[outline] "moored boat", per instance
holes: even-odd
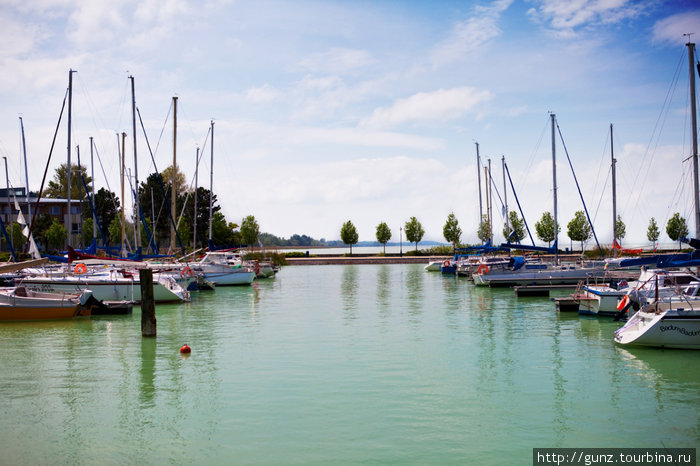
[[[616,343],[623,345],[645,346],[690,349],[700,349],[700,300],[687,298],[668,301],[660,301],[645,305],[626,322],[624,326],[617,330],[614,337]]]
[[[50,293],[34,291],[21,286],[10,288],[0,289],[0,321],[52,320],[59,319],[68,319],[76,317],[87,317],[91,315],[91,308],[86,305],[93,292],[85,290],[79,293]]]

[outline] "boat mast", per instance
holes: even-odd
[[[72,75],[75,71],[70,68],[69,73],[68,102],[68,112],[67,123],[68,127],[67,136],[67,168],[66,172],[67,182],[67,205],[66,228],[68,232],[66,240],[66,246],[72,246],[72,227],[71,204],[71,131],[72,109]]]
[[[29,198],[29,193],[28,170],[26,150],[25,136],[23,122],[22,117],[19,117],[21,128],[22,142],[23,152],[25,171],[26,195],[27,210],[28,218],[31,218],[31,208]]]
[[[93,207],[95,204],[95,188],[94,167],[93,148],[94,144],[93,137],[89,137],[90,141],[91,166],[92,188],[92,197]],[[91,209],[93,213],[93,238],[97,238],[97,219],[95,209]]]
[[[212,214],[213,208],[213,167],[214,145],[214,123],[211,119],[211,151],[210,174],[210,182],[209,205],[209,234],[208,239],[211,243],[212,239],[212,230],[213,218]]]
[[[693,198],[694,202],[696,231],[695,237],[700,239],[700,183],[698,177],[698,152],[697,131],[696,108],[695,81],[694,53],[695,47],[695,43],[687,42],[689,61],[690,85],[691,128],[692,140],[693,178],[694,184]]]
[[[559,265],[558,250],[558,219],[557,196],[556,166],[556,151],[555,128],[555,113],[550,113],[551,121],[552,143],[553,182],[553,205],[554,213],[555,251],[555,265]]]
[[[488,196],[489,223],[488,226],[489,236],[489,240],[492,245],[493,243],[493,227],[492,229],[493,215],[492,202],[493,198],[492,191],[491,165],[491,159],[488,159],[488,164],[487,179],[489,195]]]
[[[613,125],[611,122],[610,127],[610,134],[611,156],[611,164],[612,186],[612,202],[613,224],[613,243],[612,254],[614,258],[616,255],[616,248],[615,246],[617,242],[617,223],[616,200],[616,160],[614,157],[613,132]]]
[[[173,101],[173,161],[171,179],[171,210],[173,216],[176,212],[176,174],[177,170],[176,153],[177,129],[177,103],[178,97],[174,96]],[[175,248],[176,233],[174,223],[171,221],[171,237],[170,250],[171,254],[174,254]]]
[[[198,204],[197,200],[198,196],[197,197],[198,185],[198,174],[199,154],[200,150],[197,146],[196,153],[195,178],[194,195],[194,209],[193,228],[194,232],[193,241],[193,249],[197,249],[197,212]]]
[[[510,228],[508,211],[507,196],[506,174],[505,167],[505,159],[502,154],[502,170],[503,174],[504,196],[505,220],[506,231],[507,235],[506,239],[506,243],[510,243]]]
[[[122,198],[120,215],[121,215],[121,258],[126,257],[125,240],[125,205],[124,201],[125,187],[124,175],[125,165],[125,143],[126,133],[122,131],[121,150],[121,168],[120,172],[121,190],[121,194]]]
[[[475,142],[476,147],[477,167],[478,192],[479,196],[479,225],[480,227],[483,220],[482,194],[480,166],[479,143]]]
[[[138,171],[137,154],[136,118],[135,95],[135,85],[133,76],[128,76],[131,82],[132,104],[132,122],[133,142],[134,164],[135,210],[136,238],[135,237],[136,245],[135,245],[137,252],[141,247],[142,243],[141,242],[140,213],[140,207],[138,191],[139,191]]]

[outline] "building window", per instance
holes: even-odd
[[[49,210],[50,215],[55,216],[61,215],[60,214],[60,207],[58,206],[51,206],[50,205]]]
[[[80,212],[80,206],[71,206],[71,214],[79,214]]]

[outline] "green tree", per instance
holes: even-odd
[[[459,227],[459,223],[454,213],[450,213],[447,218],[445,225],[443,227],[443,235],[446,240],[451,243],[455,247],[459,243],[462,232],[461,228]]]
[[[43,214],[38,214],[34,223],[33,229],[32,233],[37,244],[37,246],[43,245],[45,249],[49,250],[49,245],[47,237],[47,233],[53,222],[53,219],[50,214],[46,213],[41,213]]]
[[[215,245],[224,246],[236,245],[242,243],[240,232],[236,229],[240,227],[235,223],[226,221],[224,214],[220,212],[215,212],[213,216],[212,227],[212,240]]]
[[[46,232],[46,239],[49,246],[55,250],[63,247],[67,238],[67,230],[57,219],[53,219],[52,223]]]
[[[647,233],[647,238],[652,244],[656,249],[656,243],[660,236],[660,232],[656,221],[654,217],[652,217],[649,222]]]
[[[487,215],[483,215],[477,231],[478,238],[483,242],[481,243],[485,243],[490,240],[490,235],[489,224]]]
[[[523,220],[519,217],[515,211],[510,211],[508,216],[510,221],[506,224],[504,222],[503,234],[506,239],[506,242],[520,243],[525,236],[525,225]]]
[[[120,216],[115,216],[110,223],[107,230],[108,231],[104,233],[108,236],[110,243],[115,244],[121,244],[121,221]]]
[[[92,216],[88,217],[84,217],[83,223],[82,236],[82,242],[84,245],[88,245],[92,242],[93,234],[93,221]]]
[[[243,242],[252,248],[257,241],[260,233],[258,223],[253,215],[247,215],[242,221],[240,229],[240,232],[243,239]]]
[[[557,235],[561,230],[560,225],[556,225],[556,230],[555,227],[555,222],[553,217],[550,212],[544,212],[540,220],[535,224],[536,234],[538,238],[542,241],[546,241],[549,247],[551,246],[551,242],[555,240]]]
[[[55,171],[53,180],[49,181],[47,188],[44,192],[44,196],[50,198],[67,198],[67,190],[68,180],[67,171],[68,163],[63,163]],[[80,200],[86,198],[86,193],[81,178],[81,174],[85,180],[89,190],[91,189],[90,184],[92,180],[87,174],[87,167],[71,164],[71,199],[76,200]]]
[[[385,222],[382,222],[376,226],[376,235],[377,241],[383,245],[384,249],[384,255],[385,253],[386,244],[391,238],[392,234],[391,230]]]
[[[7,231],[11,241],[14,249],[17,254],[22,253],[26,239],[22,233],[22,228],[17,221],[12,223]]]
[[[617,218],[615,227],[617,239],[618,238],[620,245],[626,234],[626,226],[624,222],[622,220],[620,215],[618,215]]]
[[[405,223],[404,229],[406,234],[407,241],[415,243],[415,249],[417,253],[418,248],[418,244],[421,240],[425,232],[423,228],[421,223],[414,217],[410,217],[409,221]]]
[[[109,239],[109,226],[115,217],[119,215],[121,206],[119,198],[112,192],[101,187],[95,194],[93,203],[99,228]],[[85,222],[93,217],[92,209],[90,208],[89,203],[84,203],[82,212],[84,221]],[[83,228],[83,233],[89,233],[91,238],[92,232],[92,223],[88,231],[84,223]]]
[[[350,253],[352,256],[352,245],[358,243],[359,237],[356,228],[352,222],[349,220],[343,224],[340,231],[341,240],[342,240],[344,244],[350,244]]]
[[[678,241],[679,245],[679,251],[681,248],[681,244],[680,240],[688,235],[688,229],[685,218],[681,217],[677,211],[668,221],[666,227],[666,231],[669,238],[673,241]]]
[[[590,239],[592,233],[590,225],[583,211],[577,211],[575,214],[573,219],[567,225],[568,230],[567,233],[568,237],[573,241],[581,241],[581,249],[583,252],[583,243],[589,239]]]

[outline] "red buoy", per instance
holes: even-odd
[[[188,354],[191,353],[191,348],[186,344],[184,344],[180,349],[180,353],[184,354]]]

